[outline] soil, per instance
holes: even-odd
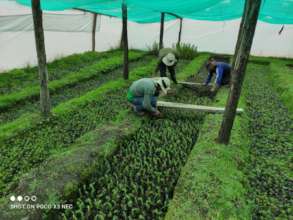
[[[92,132],[94,135],[87,137],[87,141],[76,142],[75,146],[63,153],[53,156],[39,167],[32,170],[23,176],[18,186],[14,191],[17,195],[34,195],[37,199],[37,203],[42,204],[60,204],[60,198],[64,196],[70,198],[77,196],[75,194],[78,190],[78,184],[88,178],[88,174],[92,173],[99,158],[103,157],[103,146],[111,140],[114,140],[115,143],[126,136],[134,132],[131,119],[127,119],[120,125],[110,124],[104,125]],[[6,211],[0,214],[0,219],[18,219],[25,216],[31,219],[41,219],[41,215],[44,210],[40,209],[36,210],[25,210],[13,211],[8,208],[7,202],[0,204],[0,209],[1,209]]]

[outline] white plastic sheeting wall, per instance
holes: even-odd
[[[233,54],[239,28],[240,20],[220,22],[195,21],[184,19],[182,35],[182,42],[191,43],[198,46],[199,51],[207,51],[221,53]],[[28,65],[35,65],[37,61],[36,56],[34,36],[33,32],[0,32],[0,72],[9,69],[21,67]],[[279,34],[282,25],[275,25],[259,22],[257,26],[256,35],[253,43],[252,54],[262,56],[290,57],[293,58],[293,25],[286,25],[282,33]],[[47,56],[48,62],[56,58],[74,53],[87,51],[91,49],[91,33],[87,32],[78,33],[45,31],[45,39]],[[121,20],[119,19],[101,16],[101,24],[99,32],[96,35],[96,51],[102,51],[107,50],[118,45],[121,37]],[[159,24],[138,24],[129,22],[129,47],[147,50],[146,49],[152,45],[154,41],[158,41],[159,37]],[[170,46],[177,42],[179,25],[179,20],[176,20],[165,23],[164,46]],[[10,5],[6,5],[6,10],[0,3],[0,15],[30,13],[30,10],[10,1]]]

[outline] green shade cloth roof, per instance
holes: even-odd
[[[160,21],[160,12],[172,13],[184,18],[187,18],[197,20],[222,21],[240,18],[242,16],[245,0],[149,0],[145,1],[141,0],[125,0],[128,8],[128,20],[140,23],[152,23]],[[123,0],[40,0],[42,9],[47,10],[81,9],[110,16],[121,17],[121,5]],[[293,24],[293,0],[263,0],[259,20],[274,24]],[[17,0],[17,2],[23,5],[31,6],[31,0]],[[176,17],[169,15],[164,19],[168,20],[175,19]]]

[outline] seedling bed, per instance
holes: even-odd
[[[88,181],[81,186],[77,197],[66,201],[74,204],[74,209],[66,211],[63,213],[54,213],[55,217],[63,216],[64,219],[160,219],[164,217],[167,207],[180,173],[181,167],[184,165],[189,153],[194,145],[196,141],[199,130],[204,118],[204,114],[197,114],[184,112],[176,110],[163,110],[164,119],[152,120],[145,117],[140,128],[135,134],[121,140],[114,155],[106,159],[98,165],[96,171]],[[209,101],[205,98],[197,98],[189,89],[182,88],[177,92],[182,95],[169,98],[174,101],[178,100],[183,101],[188,100],[195,103],[205,103]]]
[[[292,170],[290,170],[292,159],[290,155],[292,152],[293,141],[292,137],[293,127],[292,119],[289,114],[288,110],[281,101],[264,74],[270,70],[259,65],[254,65],[249,67],[247,77],[245,84],[246,85],[245,94],[249,119],[249,134],[251,139],[250,154],[250,160],[247,172],[249,177],[250,189],[249,195],[254,204],[253,219],[289,219],[293,216],[292,209]]]
[[[95,77],[85,81],[80,82],[72,86],[69,86],[61,89],[56,93],[51,94],[50,98],[52,107],[54,107],[61,103],[73,98],[81,96],[87,92],[97,88],[104,83],[110,80],[114,80],[122,76],[123,68],[124,67],[120,67],[112,71],[100,74]],[[36,98],[27,100],[25,103],[20,103],[6,110],[7,111],[0,112],[0,123],[3,124],[16,119],[17,118],[26,113],[39,112],[39,101],[37,97]],[[130,70],[137,67],[145,65],[150,62],[151,59],[154,59],[150,56],[149,56],[142,59],[135,61],[129,63]]]

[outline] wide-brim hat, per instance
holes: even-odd
[[[156,77],[158,78],[154,78],[155,83],[157,83],[160,87],[163,95],[166,95],[168,91],[169,89],[170,91],[170,87],[171,83],[169,78],[167,77]]]
[[[173,66],[177,61],[177,60],[174,54],[172,53],[168,53],[167,55],[163,57],[162,62],[167,66]]]

